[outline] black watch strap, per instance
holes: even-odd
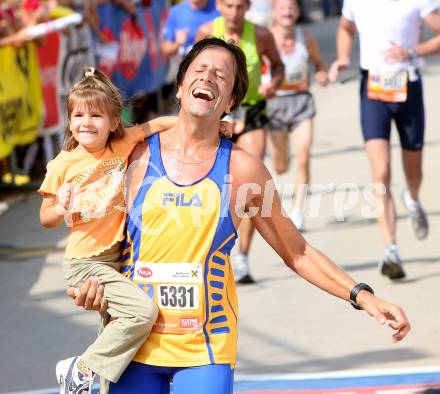
[[[373,294],[374,294],[374,292],[372,288],[368,285],[364,283],[359,283],[351,290],[350,295],[350,303],[355,309],[360,310],[362,309],[356,301],[357,296],[360,291],[365,290]]]

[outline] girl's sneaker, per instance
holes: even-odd
[[[56,366],[56,374],[58,382],[60,385],[60,394],[91,394],[95,375],[93,372],[82,363],[80,363],[81,359],[78,355],[58,362]]]

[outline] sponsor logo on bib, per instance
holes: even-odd
[[[199,326],[199,319],[196,317],[192,318],[181,318],[180,321],[180,327],[183,328],[196,328],[196,330]]]
[[[146,267],[139,267],[137,271],[138,275],[142,278],[146,278],[144,279],[150,278],[153,274],[153,273],[150,268]]]

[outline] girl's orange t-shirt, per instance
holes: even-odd
[[[126,172],[128,164],[128,157],[138,143],[142,142],[146,135],[144,129],[140,127],[133,127],[126,133],[122,139],[112,141],[111,145],[97,152],[89,153],[75,149],[71,151],[61,151],[53,160],[48,163],[46,176],[38,192],[43,195],[56,195],[59,187],[66,183],[72,184],[73,196],[69,213],[64,217],[69,231],[68,241],[65,252],[65,259],[82,259],[97,256],[108,250],[114,245],[124,239],[124,231],[126,212]]]

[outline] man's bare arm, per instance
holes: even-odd
[[[310,56],[310,61],[315,69],[315,80],[322,86],[326,86],[328,83],[328,77],[325,62],[321,54],[317,41],[313,36],[306,32],[304,32],[305,42],[308,51]]]
[[[266,187],[273,185],[273,180],[263,163],[249,155],[240,155],[240,167],[236,159],[238,155],[234,154],[230,164],[233,170],[233,190],[232,197],[236,196],[237,190],[242,184],[253,184],[256,192],[247,199],[246,206],[253,214],[252,220],[257,229],[264,238],[284,260],[285,264],[299,275],[314,285],[335,296],[348,301],[350,292],[357,283],[339,267],[322,253],[308,244],[288,217],[283,213],[280,199],[276,190],[272,193],[267,193]],[[359,293],[356,301],[364,310],[382,324],[388,320],[395,331],[393,341],[400,341],[406,336],[410,329],[410,325],[402,309],[395,305],[383,300],[364,290]],[[232,204],[235,211],[236,205]]]
[[[432,38],[422,42],[418,45],[415,48],[418,56],[428,56],[440,52],[440,11],[437,10],[427,15],[424,19],[425,22],[428,26],[436,35]]]
[[[280,86],[284,79],[284,66],[280,57],[273,35],[266,27],[256,26],[256,32],[257,46],[259,54],[262,59],[266,58],[270,62],[271,72],[271,79],[270,83],[266,85],[262,85],[263,89],[259,89],[261,94],[269,98],[275,94],[276,89]]]
[[[350,61],[351,53],[353,45],[356,28],[355,23],[342,16],[341,16],[336,38],[337,59],[334,61],[329,70],[329,79],[332,81],[336,81],[338,77],[340,71],[346,68],[350,65]]]
[[[167,57],[171,57],[175,55],[178,51],[181,45],[179,43],[171,41],[164,40],[162,41],[161,50],[163,55]]]
[[[175,40],[173,41],[163,40],[161,48],[162,49],[162,53],[167,57],[171,57],[177,54],[181,48],[183,49],[188,37],[189,31],[188,29],[180,29],[175,32]]]

